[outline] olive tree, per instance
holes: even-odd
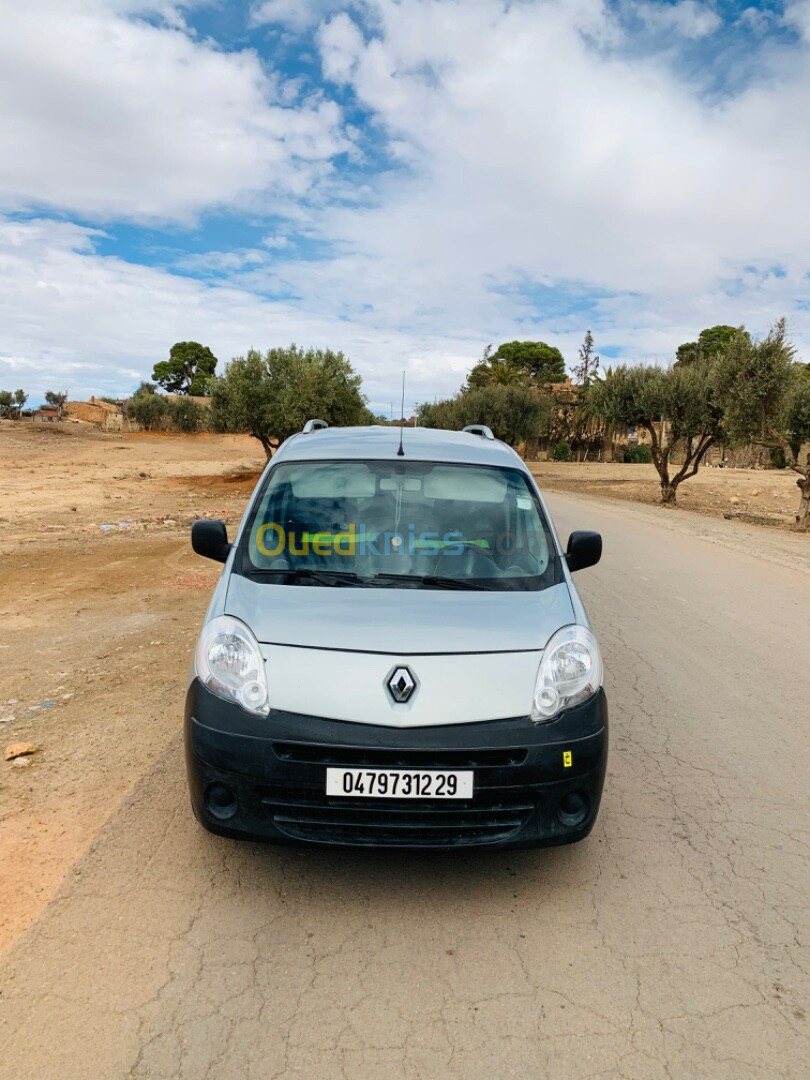
[[[739,333],[718,356],[714,369],[714,388],[725,412],[725,424],[730,440],[741,445],[757,445],[767,449],[782,448],[791,468],[799,474],[800,503],[796,518],[798,528],[810,531],[810,454],[804,464],[799,461],[801,443],[810,436],[810,411],[804,366],[795,362],[795,350],[788,340],[785,318],[778,320],[763,339],[754,342],[747,334]]]
[[[252,349],[243,357],[236,357],[228,365],[223,375],[213,380],[211,386],[211,422],[217,431],[249,433],[260,442],[268,458],[281,442],[301,429],[308,419],[316,417],[338,426],[371,423],[373,419],[361,391],[361,379],[343,353],[319,349],[301,349],[294,344],[287,348],[271,348],[264,354]]]
[[[47,405],[57,409],[58,418],[61,420],[63,409],[68,397],[67,391],[54,391],[48,390],[45,394],[45,400]]]
[[[453,398],[430,404],[426,403],[418,407],[418,421],[424,427],[458,429],[470,424],[479,423],[488,425],[497,437],[513,446],[532,438],[539,438],[547,435],[551,424],[553,407],[549,396],[525,385],[492,383],[487,385],[466,389]]]
[[[655,365],[621,366],[607,371],[604,378],[593,383],[589,389],[589,408],[611,424],[627,427],[632,425],[645,429],[650,435],[652,459],[660,480],[662,504],[675,504],[679,485],[696,474],[709,449],[722,435],[722,412],[717,403],[712,380],[712,367],[703,359],[690,364],[664,369]],[[683,457],[677,469],[672,460],[676,448]]]

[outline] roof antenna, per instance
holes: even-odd
[[[402,378],[402,400],[401,407],[400,430],[400,441],[397,456],[404,456],[403,442],[404,426],[404,409],[405,387],[405,372],[403,369]]]

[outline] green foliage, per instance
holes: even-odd
[[[50,390],[45,392],[45,403],[49,406],[57,409],[59,417],[61,420],[62,410],[69,395],[65,391],[55,392]]]
[[[634,445],[628,444],[624,446],[622,458],[623,463],[640,464],[647,464],[652,463],[653,459],[651,449],[648,444],[640,443]]]
[[[777,431],[783,426],[797,377],[793,348],[787,340],[785,322],[783,318],[774,325],[764,339],[754,343],[745,332],[737,333],[727,347],[718,355],[714,368],[713,383],[715,391],[724,408],[726,429],[732,442],[741,444],[778,442]]]
[[[160,395],[147,393],[143,394],[137,393],[126,402],[124,409],[126,416],[148,431],[160,430],[164,427],[169,411],[169,404],[166,398]]]
[[[701,360],[666,370],[653,365],[623,366],[607,371],[604,379],[594,383],[589,392],[590,407],[612,424],[623,427],[642,427],[650,433],[652,459],[660,478],[663,502],[674,502],[678,485],[685,479],[696,474],[709,447],[723,435],[722,414],[713,385],[713,367],[707,361]],[[676,444],[683,450],[683,464],[675,475],[670,476],[670,458]]]
[[[526,440],[545,436],[549,429],[552,413],[552,404],[548,396],[522,384],[499,385],[491,384],[466,389],[453,398],[431,404],[425,403],[418,407],[418,419],[421,426],[457,430],[474,423],[487,424],[497,437],[513,446]]]
[[[491,358],[491,363],[502,362],[516,369],[538,383],[562,382],[566,379],[565,362],[560,350],[543,342],[523,341],[513,341],[500,345]]]
[[[260,441],[268,457],[277,445],[300,430],[308,419],[317,417],[332,425],[343,426],[374,422],[361,391],[361,379],[343,353],[330,350],[300,349],[294,344],[287,348],[272,348],[263,355],[258,350],[250,350],[245,357],[237,357],[228,365],[223,376],[213,379],[211,390],[211,420],[216,430],[249,433]]]
[[[192,341],[176,342],[171,348],[169,360],[156,363],[153,370],[152,378],[169,393],[203,396],[208,394],[210,381],[214,376],[217,359],[208,347]]]
[[[28,396],[23,389],[18,389],[13,392],[9,391],[0,391],[0,418],[19,419],[21,411],[23,407],[28,399]]]
[[[561,462],[570,462],[573,456],[571,448],[569,444],[560,440],[551,447],[551,460]]]
[[[718,325],[701,331],[697,342],[690,342],[680,345],[676,351],[676,365],[689,364],[701,359],[710,360],[724,350],[732,341],[738,333],[745,333],[744,328],[737,328],[726,325]]]
[[[473,368],[468,377],[468,386],[472,388],[478,388],[491,385],[505,386],[521,383],[526,377],[524,372],[519,368],[505,361],[497,360],[481,361]]]
[[[792,386],[781,425],[793,456],[794,461],[798,461],[802,444],[810,440],[810,371],[803,365],[797,365]]]
[[[167,403],[166,417],[172,428],[180,432],[189,434],[199,431],[204,427],[209,409],[204,408],[188,397],[181,397]]]

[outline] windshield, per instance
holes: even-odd
[[[281,584],[405,588],[454,588],[508,590],[538,590],[562,580],[553,543],[538,499],[520,470],[443,463],[374,461],[310,462],[279,464],[270,471],[245,533],[236,565],[240,573]]]

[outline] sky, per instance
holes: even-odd
[[[342,349],[359,371],[373,411],[388,415],[405,369],[407,406],[453,393],[489,343],[540,339],[559,347],[572,367],[585,331],[592,330],[603,364],[672,361],[676,347],[715,323],[744,324],[757,335],[784,313],[801,356],[810,360],[810,0],[765,3],[622,0],[129,0],[0,0],[0,389],[24,388],[37,405],[46,389],[67,389],[71,398],[129,394],[177,340],[197,340],[211,347],[222,366],[248,349],[290,344]]]

